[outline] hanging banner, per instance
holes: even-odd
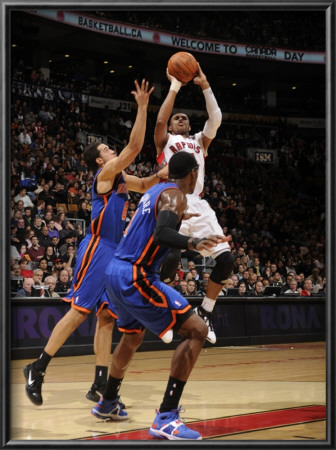
[[[214,40],[200,39],[188,36],[178,35],[174,33],[164,32],[148,28],[143,28],[131,25],[90,16],[76,12],[44,9],[42,10],[34,10],[28,11],[29,13],[65,24],[94,32],[116,37],[130,39],[160,45],[168,46],[173,48],[177,51],[199,52],[201,53],[254,58],[287,62],[318,64],[325,64],[325,52],[313,52],[301,50],[285,49],[259,45],[224,42]]]

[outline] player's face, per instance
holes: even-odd
[[[117,157],[117,155],[116,151],[110,148],[106,145],[104,144],[100,144],[97,148],[99,152],[100,156],[100,157],[104,162],[105,163],[110,160],[116,157]]]
[[[190,129],[189,120],[188,116],[184,114],[180,113],[176,113],[178,114],[173,115],[170,121],[169,131],[173,134],[189,134]]]

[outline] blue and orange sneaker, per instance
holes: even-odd
[[[179,417],[181,410],[181,406],[176,410],[174,410],[167,412],[160,413],[158,410],[156,411],[157,415],[149,431],[149,434],[155,437],[163,439],[174,440],[201,440],[202,436],[197,432],[187,427]]]
[[[96,406],[91,410],[91,414],[101,419],[107,420],[106,419],[119,421],[128,419],[128,413],[122,409],[119,399],[119,395],[115,400],[105,400],[102,396]]]

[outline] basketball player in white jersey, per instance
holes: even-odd
[[[167,77],[171,84],[170,89],[158,113],[154,134],[154,140],[157,152],[157,160],[159,164],[167,163],[173,154],[183,150],[193,154],[199,165],[198,179],[193,194],[188,195],[188,213],[200,213],[200,216],[183,221],[179,233],[196,237],[212,234],[223,235],[223,231],[217,220],[215,213],[206,200],[202,200],[200,196],[204,186],[205,161],[210,143],[215,137],[222,120],[222,114],[208,81],[200,66],[198,74],[193,80],[195,85],[199,85],[203,92],[208,118],[202,131],[190,136],[190,126],[188,116],[181,112],[175,114],[171,117],[176,97],[183,83],[171,76],[167,68]],[[229,242],[222,242],[212,249],[211,253],[204,251],[200,252],[204,256],[212,256],[216,263],[209,280],[207,292],[201,304],[197,309],[198,314],[203,318],[208,327],[208,333],[207,340],[213,344],[217,341],[213,327],[212,314],[217,298],[223,287],[225,281],[231,273],[235,259],[231,252]],[[166,260],[161,269],[161,280],[169,283],[174,280],[178,262],[181,256],[179,251],[172,250],[168,255]]]

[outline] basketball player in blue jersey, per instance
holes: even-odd
[[[187,209],[187,194],[193,193],[198,173],[198,164],[194,156],[186,152],[179,152],[169,160],[169,178],[167,182],[152,187],[142,196],[137,210],[126,230],[114,255],[106,270],[106,287],[108,295],[117,312],[118,318],[117,324],[120,331],[137,341],[136,335],[142,336],[146,328],[161,338],[174,330],[183,338],[175,351],[172,359],[170,375],[162,403],[150,430],[150,434],[156,437],[175,440],[201,439],[201,434],[190,429],[179,419],[179,402],[182,392],[207,336],[207,327],[204,321],[194,312],[186,299],[177,291],[160,280],[158,270],[169,248],[197,250],[210,249],[219,243],[229,239],[223,236],[213,235],[196,239],[178,232],[181,220]],[[105,419],[118,415],[122,418],[127,417],[127,413],[122,409],[112,385],[108,381],[102,397],[91,413],[97,417]],[[127,356],[118,355],[118,365],[112,360],[113,377],[118,377],[122,381],[128,362]],[[190,218],[194,214],[186,214]]]
[[[132,92],[138,106],[136,119],[130,137],[128,145],[123,149],[119,155],[105,144],[99,142],[87,146],[84,152],[84,157],[89,169],[97,172],[94,179],[92,195],[92,220],[85,238],[81,241],[77,254],[77,259],[71,288],[63,300],[71,302],[71,308],[66,314],[56,325],[39,359],[23,368],[26,381],[26,393],[29,399],[36,405],[41,405],[43,401],[41,393],[42,383],[46,369],[51,359],[72,333],[87,317],[92,310],[96,308],[97,314],[97,329],[95,339],[95,351],[97,355],[97,366],[106,367],[105,379],[102,384],[106,384],[108,361],[110,356],[113,326],[116,316],[109,304],[105,293],[104,278],[105,269],[123,234],[127,214],[128,198],[128,189],[143,193],[159,181],[161,177],[167,177],[168,169],[146,178],[139,178],[125,174],[123,170],[133,161],[142,148],[145,136],[148,102],[153,89],[148,90],[148,83],[144,79],[140,85],[135,81],[136,90]],[[130,353],[127,335],[122,338],[120,343],[125,354]]]
[[[208,118],[202,131],[190,136],[190,126],[188,116],[180,111],[171,117],[176,97],[183,83],[170,75],[167,68],[167,77],[171,84],[170,89],[158,113],[154,134],[154,139],[157,152],[158,163],[168,162],[173,155],[182,150],[194,155],[199,165],[198,178],[195,187],[194,192],[188,195],[188,212],[200,212],[199,216],[195,216],[186,221],[182,221],[180,232],[197,238],[209,234],[216,234],[223,235],[223,229],[219,224],[214,211],[206,200],[202,200],[200,196],[204,186],[205,162],[210,144],[215,137],[222,120],[222,114],[208,81],[200,66],[198,74],[193,80],[195,85],[199,85],[204,96]],[[212,312],[218,296],[222,289],[225,281],[232,272],[235,259],[228,242],[221,242],[209,251],[203,249],[200,253],[204,256],[211,256],[217,262],[211,273],[206,294],[201,305],[196,308],[197,312],[204,320],[208,327],[207,340],[213,344],[217,341],[213,325]],[[168,255],[162,266],[161,273],[161,279],[169,284],[174,279],[178,263],[181,258],[181,252],[172,250]]]

